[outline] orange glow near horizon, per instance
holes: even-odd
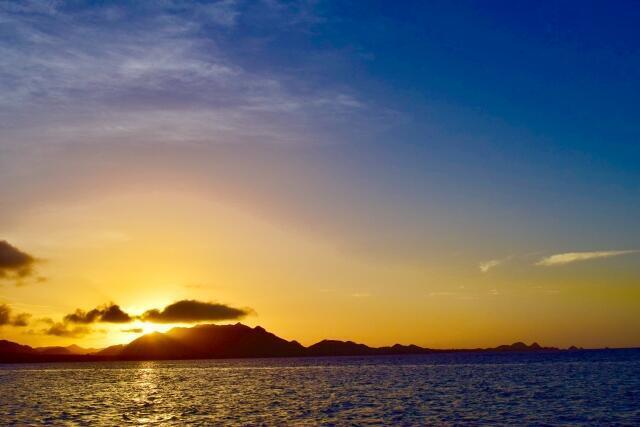
[[[470,255],[462,252],[446,255],[436,253],[430,258],[399,260],[383,253],[372,258],[352,252],[348,246],[334,245],[329,237],[273,223],[234,207],[211,201],[196,192],[117,193],[65,207],[60,206],[31,213],[8,239],[46,260],[37,265],[48,282],[2,289],[2,300],[17,312],[29,312],[34,320],[48,318],[56,322],[77,309],[89,310],[112,301],[134,316],[185,299],[217,302],[254,310],[239,320],[251,326],[259,325],[284,338],[308,345],[325,338],[347,339],[372,345],[413,344],[436,348],[492,346],[516,341],[537,342],[548,346],[631,346],[640,326],[633,301],[640,300],[640,289],[632,284],[633,274],[621,268],[617,277],[588,265],[578,268],[535,267],[527,258],[483,273]],[[77,344],[92,348],[128,342],[141,334],[122,331],[141,328],[143,333],[162,332],[183,324],[128,323],[91,325],[92,333],[81,336],[54,336],[41,333],[48,325],[35,323],[27,328],[4,327],[2,337],[34,346]],[[605,296],[601,293],[600,283],[605,277],[616,282]],[[616,311],[599,312],[604,297]],[[608,262],[631,262],[623,259]]]

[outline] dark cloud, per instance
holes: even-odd
[[[117,305],[113,303],[106,304],[88,311],[78,310],[74,313],[66,315],[60,322],[55,322],[51,319],[47,318],[38,319],[37,322],[47,324],[46,328],[41,330],[40,333],[53,336],[77,338],[100,331],[92,328],[87,325],[98,323],[128,323],[138,319],[149,322],[160,323],[195,323],[199,322],[238,319],[250,313],[251,309],[240,309],[221,304],[191,300],[182,300],[167,306],[161,310],[156,309],[148,310],[140,316],[134,316],[125,312]],[[25,313],[12,317],[8,306],[0,305],[0,324],[12,324],[16,326],[26,326],[30,315]],[[142,328],[121,329],[121,332],[139,334],[144,332]]]
[[[87,324],[99,322],[110,323],[127,323],[132,321],[134,318],[125,312],[116,304],[111,303],[94,309],[87,312],[78,309],[75,313],[67,315],[63,318],[65,322],[80,324]]]
[[[4,325],[9,324],[10,320],[11,311],[10,307],[4,304],[3,304],[1,305],[0,306],[0,326]]]
[[[49,328],[42,330],[42,334],[64,337],[77,338],[82,337],[92,332],[92,330],[85,326],[71,326],[67,323],[57,322],[50,326]]]
[[[196,301],[197,300],[184,300],[173,303],[162,310],[155,309],[147,311],[139,318],[144,321],[159,323],[194,323],[204,321],[213,321],[239,319],[249,314],[250,310],[231,307],[222,304]]]
[[[12,325],[18,327],[24,327],[28,326],[30,318],[31,318],[31,314],[27,313],[21,313],[16,315],[15,315],[12,320]]]
[[[18,282],[34,274],[34,267],[36,260],[34,257],[18,249],[10,244],[6,241],[0,239],[0,279],[5,279],[14,280]]]
[[[28,326],[31,315],[27,313],[20,313],[12,316],[12,310],[8,305],[4,304],[0,304],[0,326],[8,325],[12,326],[21,327]]]

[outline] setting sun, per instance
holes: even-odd
[[[161,325],[150,323],[141,323],[142,334],[147,334],[157,332],[166,332],[171,329],[177,326],[178,325]]]

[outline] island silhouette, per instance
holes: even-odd
[[[281,338],[259,326],[253,328],[240,323],[230,325],[203,324],[191,327],[176,327],[164,333],[156,332],[144,335],[126,344],[115,345],[102,349],[86,349],[76,345],[64,347],[32,347],[5,340],[0,340],[0,363],[18,363],[72,361],[147,360],[248,358],[358,356],[397,355],[409,355],[454,352],[516,352],[563,351],[555,347],[543,347],[536,343],[529,345],[522,342],[490,348],[456,349],[433,349],[412,345],[396,345],[383,347],[372,347],[350,341],[324,340],[306,347],[294,340],[290,341]],[[575,346],[568,349],[575,350]]]

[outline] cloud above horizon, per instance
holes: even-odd
[[[46,335],[50,335],[54,336],[70,338],[80,338],[85,336],[95,331],[85,326],[73,326],[63,322],[55,322],[48,328],[42,330],[41,332]]]
[[[534,265],[547,267],[552,266],[560,266],[576,262],[580,262],[598,259],[609,258],[638,252],[638,250],[616,250],[612,251],[571,252],[556,254],[541,259]]]
[[[37,260],[31,255],[22,251],[9,243],[5,240],[0,240],[0,279],[15,281],[17,284],[21,284],[24,279],[35,275],[34,266]]]
[[[28,326],[31,314],[27,313],[20,313],[13,316],[11,307],[6,304],[0,304],[0,327],[7,325],[17,327],[23,327]]]
[[[163,310],[154,309],[146,311],[140,318],[143,321],[158,323],[196,323],[206,321],[233,320],[244,317],[253,311],[249,309],[243,309],[231,307],[223,304],[208,302],[202,302],[194,300],[181,300],[165,307]]]
[[[133,321],[133,317],[126,313],[116,304],[110,303],[86,312],[82,310],[78,309],[73,313],[65,316],[64,319],[65,322],[80,324],[87,324],[99,322],[108,323],[127,323]]]
[[[207,4],[168,1],[108,4],[40,2],[29,3],[34,7],[0,4],[0,41],[0,52],[5,60],[0,66],[0,109],[7,112],[4,124],[7,140],[18,146],[25,143],[55,145],[72,143],[87,144],[111,142],[165,144],[225,144],[239,142],[305,143],[315,139],[312,135],[325,129],[327,123],[345,123],[348,115],[354,125],[367,106],[350,88],[313,84],[307,72],[304,82],[294,74],[246,66],[234,53],[242,48],[243,38],[236,33],[243,17],[250,19],[261,17],[260,23],[276,31],[295,24],[302,30],[321,21],[298,18],[313,15],[312,6],[303,2],[295,7],[274,2],[223,1]],[[226,39],[237,36],[231,45]]]
[[[494,259],[492,260],[491,260],[479,263],[478,266],[479,268],[482,273],[486,273],[492,269],[502,264],[505,260],[506,259]]]
[[[218,303],[193,300],[180,300],[161,309],[150,309],[139,315],[128,313],[122,310],[120,306],[114,303],[109,303],[87,311],[78,308],[74,313],[65,315],[61,321],[55,322],[51,319],[41,319],[40,321],[47,324],[47,328],[40,330],[41,334],[65,337],[77,338],[96,332],[89,325],[100,323],[125,324],[137,321],[156,323],[197,323],[210,321],[233,320],[239,319],[254,312],[251,308],[237,308]],[[27,326],[18,323],[26,322],[31,315],[25,314],[12,317],[9,322],[15,326]],[[119,330],[128,333],[143,333],[143,328],[134,327]],[[4,319],[3,315],[2,306],[0,306],[0,322]]]

